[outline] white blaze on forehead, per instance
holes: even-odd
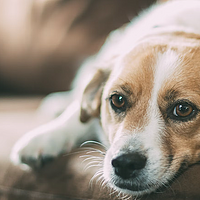
[[[157,99],[158,93],[161,88],[166,80],[169,79],[170,76],[172,76],[178,66],[180,66],[181,62],[182,61],[180,56],[175,51],[171,50],[167,50],[167,51],[163,53],[159,53],[157,57],[157,61],[155,66],[154,77],[154,85],[152,93],[152,100],[157,102]]]
[[[178,66],[179,67],[182,61],[181,57],[174,51],[172,50],[167,50],[167,51],[163,53],[159,53],[157,57],[157,61],[155,65],[154,74],[154,82],[152,91],[151,98],[149,101],[149,107],[147,111],[147,114],[149,121],[148,125],[145,128],[145,134],[148,133],[149,137],[147,138],[150,138],[146,141],[146,145],[155,146],[160,144],[156,143],[160,140],[160,136],[161,132],[163,135],[164,131],[164,122],[160,115],[158,103],[157,104],[158,96],[159,92],[165,82],[165,81],[170,80],[170,78],[174,73]]]
[[[164,81],[170,80],[170,77],[173,76],[173,75],[175,71],[180,65],[182,61],[181,57],[174,51],[170,49],[163,53],[159,53],[157,56],[157,59],[154,70],[154,81],[151,98],[149,104],[150,102],[149,109],[150,117],[150,121],[157,121],[157,124],[159,124],[160,118],[158,104],[157,105],[158,96],[160,89],[164,86],[163,84],[167,83]]]

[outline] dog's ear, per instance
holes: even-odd
[[[90,118],[94,117],[98,117],[100,114],[101,99],[103,88],[110,74],[110,70],[108,69],[98,69],[89,83],[86,87],[83,93],[82,101],[81,105],[81,109],[80,118],[81,122],[87,122]]]

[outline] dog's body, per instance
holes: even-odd
[[[41,158],[48,157],[54,157],[63,152],[69,152],[83,136],[90,138],[92,133],[101,131],[107,140],[108,149],[106,153],[103,165],[103,175],[106,182],[113,188],[120,192],[137,196],[152,192],[171,181],[180,170],[200,160],[200,79],[200,1],[186,1],[174,1],[154,6],[124,29],[113,33],[108,39],[106,43],[98,55],[85,63],[77,79],[74,89],[64,95],[68,106],[61,116],[24,136],[14,147],[11,158],[16,163],[24,162],[36,166],[41,164]],[[84,124],[79,121],[79,114],[81,120]],[[99,125],[99,118],[101,127]]]

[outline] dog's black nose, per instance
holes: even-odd
[[[116,176],[117,175],[124,179],[132,178],[132,177],[136,176],[136,175],[139,171],[140,170],[144,168],[146,164],[147,158],[144,156],[138,153],[131,153],[127,154],[124,154],[117,157],[112,160],[112,165],[114,168]]]

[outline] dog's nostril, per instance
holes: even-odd
[[[120,161],[120,160],[116,158],[117,159],[113,159],[112,162],[112,166],[116,168],[120,167],[121,166]]]
[[[131,153],[127,154],[124,154],[113,159],[111,163],[114,168],[116,175],[117,175],[124,179],[127,179],[132,177],[135,176],[136,172],[137,170],[137,172],[145,167],[146,163],[146,157],[138,153]]]

